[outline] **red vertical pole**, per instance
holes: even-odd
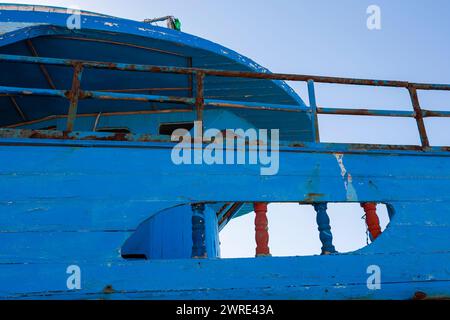
[[[371,238],[372,242],[373,241],[381,234],[381,230],[380,223],[376,210],[376,203],[362,203],[361,205],[363,208],[365,212],[365,218],[366,222]]]
[[[254,203],[255,219],[255,234],[256,246],[256,257],[270,256],[270,250],[268,246],[269,238],[268,228],[267,209],[267,203]]]

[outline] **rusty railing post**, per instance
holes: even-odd
[[[314,142],[318,143],[320,142],[320,138],[318,121],[317,104],[315,90],[314,81],[312,80],[308,80],[307,82],[309,101],[311,112],[312,127],[313,139]]]
[[[320,239],[322,243],[321,254],[324,255],[335,253],[337,252],[333,244],[333,238],[331,230],[330,221],[329,217],[327,213],[327,203],[317,203],[313,205],[316,212],[316,220],[318,225],[319,235]]]
[[[361,207],[363,208],[365,212],[365,216],[366,224],[368,228],[370,236],[371,241],[373,241],[382,233],[381,230],[380,223],[376,210],[376,203],[372,203],[366,202],[368,203],[361,203]]]
[[[17,101],[14,96],[11,96],[9,97],[11,102],[19,116],[21,117],[23,121],[28,121],[28,118],[19,105]]]
[[[415,117],[420,136],[421,142],[423,148],[427,148],[430,146],[423,117],[423,113],[421,108],[420,105],[418,97],[417,90],[414,86],[410,85],[407,88],[409,92],[412,103],[413,108],[415,113]]]
[[[75,119],[77,114],[78,104],[80,93],[80,86],[82,75],[83,70],[83,66],[80,62],[74,65],[74,72],[73,76],[72,87],[69,95],[70,103],[68,115],[67,120],[67,131],[69,132],[73,131]]]
[[[201,122],[203,129],[203,119],[204,99],[204,82],[205,74],[202,72],[197,72],[196,75],[196,88],[197,86],[196,95],[196,101],[195,103],[196,105],[197,121]]]
[[[269,239],[268,227],[267,208],[267,203],[257,202],[259,203],[254,203],[255,219],[255,229],[256,251],[256,257],[271,256],[269,246],[268,247]]]
[[[205,232],[206,232],[205,227],[205,218],[204,213],[205,209],[205,205],[201,203],[192,205],[192,239],[193,243],[192,252],[192,258],[196,259],[200,259],[207,258],[206,244],[205,241],[206,237]]]

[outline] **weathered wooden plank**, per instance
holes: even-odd
[[[117,231],[105,232],[56,232],[31,232],[9,233],[0,233],[0,264],[10,264],[44,262],[55,262],[55,261],[71,263],[77,263],[91,261],[104,262],[102,263],[121,260],[121,256],[120,249],[132,232]]]
[[[4,201],[0,202],[0,232],[19,232],[34,231],[32,232],[57,231],[65,232],[72,231],[95,231],[114,230],[128,231],[136,229],[139,224],[154,214],[166,208],[169,208],[181,204],[181,202],[147,201],[123,201],[119,199],[86,199],[86,200],[75,198],[61,199],[33,199],[21,201]]]
[[[387,156],[364,154],[343,154],[342,165],[334,153],[314,153],[302,151],[283,152],[279,154],[279,173],[273,176],[261,176],[261,165],[174,165],[171,160],[171,148],[128,148],[120,147],[110,148],[109,144],[96,143],[100,148],[48,147],[0,147],[0,202],[13,202],[27,200],[76,199],[103,200],[112,198],[125,201],[197,201],[247,201],[251,200],[277,202],[288,201],[372,201],[376,202],[403,201],[450,201],[448,189],[450,178],[447,163],[450,157],[434,157],[406,155]],[[235,193],[236,180],[241,185],[253,185]],[[191,179],[190,188],[186,188],[184,178]],[[216,190],[220,188],[221,192],[212,194],[209,190]],[[123,181],[127,181],[127,188],[123,188]]]
[[[37,298],[47,296],[69,299],[89,298],[94,299],[102,298],[111,299],[117,298],[182,299],[188,296],[192,299],[235,299],[252,297],[252,299],[348,299],[364,297],[370,299],[411,299],[416,291],[422,291],[431,296],[448,296],[450,254],[420,255],[406,253],[395,255],[358,255],[354,254],[300,257],[252,259],[145,261],[129,261],[107,264],[85,263],[79,264],[81,272],[81,289],[70,291],[66,287],[68,265],[63,263],[47,264],[36,264],[0,265],[0,291],[3,297],[26,298]],[[380,266],[381,273],[381,289],[371,291],[367,286],[368,273],[367,268],[372,265]],[[105,289],[113,294],[104,293]],[[202,277],[197,275],[201,271]]]

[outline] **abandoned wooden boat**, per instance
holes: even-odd
[[[450,117],[450,112],[425,110],[420,107],[417,90],[450,90],[450,85],[445,85],[279,74],[274,74],[247,58],[219,45],[179,31],[95,13],[40,6],[0,5],[0,299],[410,299],[415,297],[440,298],[450,297],[450,147],[430,146],[424,122],[424,117]],[[361,115],[416,118],[422,144],[417,146],[320,143],[317,114]],[[296,257],[271,257],[268,245],[267,202],[292,202],[312,205],[316,210],[320,238],[323,244],[321,255]],[[325,108],[317,106],[314,91],[315,82],[355,85],[398,87],[409,91],[413,106],[412,111],[399,111]],[[361,203],[373,241],[369,246],[355,252],[340,254],[334,248],[326,203]],[[219,233],[230,220],[256,211],[256,257],[251,259],[220,259]],[[309,100],[307,104],[286,84],[287,80],[308,82]],[[381,234],[375,204],[386,204],[391,221],[388,228]],[[225,159],[219,155],[218,141],[232,157]],[[370,286],[368,280],[372,269],[380,273]]]

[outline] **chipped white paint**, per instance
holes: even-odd
[[[169,34],[158,29],[163,27],[155,26],[154,25],[155,29],[140,27],[137,28],[139,31],[147,33],[156,34],[164,36],[169,36]]]
[[[111,27],[118,27],[120,26],[116,23],[106,22],[104,22],[104,25]]]
[[[334,155],[336,158],[339,166],[341,170],[341,176],[344,178],[347,172],[345,167],[343,163],[343,154],[341,154],[335,153]]]
[[[42,23],[32,23],[14,22],[1,22],[0,25],[0,35],[1,35],[14,31],[24,28],[34,26],[45,25]]]
[[[338,163],[339,167],[341,171],[341,175],[344,180],[344,184],[346,191],[346,199],[349,201],[358,201],[358,197],[355,189],[353,185],[353,182],[351,174],[349,173],[345,167],[343,160],[344,154],[340,153],[334,153],[334,155]]]

